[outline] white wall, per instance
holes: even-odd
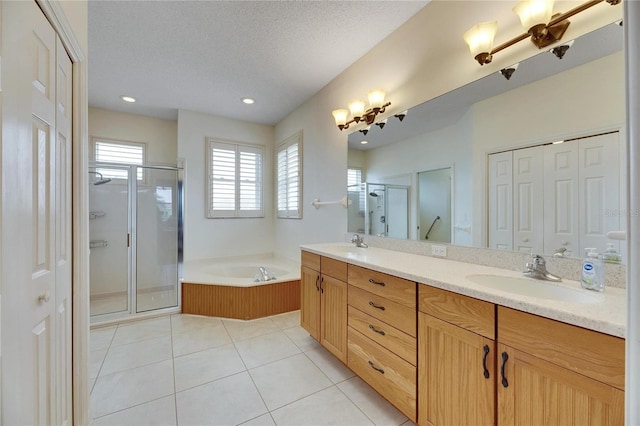
[[[177,121],[154,118],[140,115],[89,107],[89,138],[94,137],[134,142],[143,142],[147,144],[147,164],[176,165],[177,157]]]
[[[272,252],[274,248],[274,230],[273,183],[274,127],[235,120],[180,109],[178,116],[178,156],[185,160],[185,210],[184,261],[208,258]],[[207,219],[205,208],[206,201],[205,192],[205,141],[206,137],[211,137],[265,146],[264,183],[264,218],[222,219]]]

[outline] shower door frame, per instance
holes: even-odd
[[[128,310],[94,315],[89,312],[91,326],[101,325],[118,322],[181,312],[182,300],[182,290],[181,286],[183,270],[184,200],[184,168],[175,166],[151,165],[146,164],[142,165],[89,161],[89,168],[111,167],[128,170],[128,180],[127,184],[128,196],[128,223],[129,245],[127,249],[127,256],[128,262],[127,269],[127,292]],[[149,169],[175,171],[177,179],[176,183],[177,197],[177,239],[176,243],[177,251],[177,280],[176,284],[177,298],[176,306],[155,309],[146,311],[138,312],[137,299],[137,227],[138,195],[138,169]]]

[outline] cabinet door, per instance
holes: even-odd
[[[321,278],[320,288],[321,292],[321,312],[320,343],[327,349],[343,362],[347,362],[347,283],[328,276],[324,275]]]
[[[423,313],[419,313],[418,385],[419,417],[419,424],[436,426],[453,425],[495,425],[495,341],[486,338]]]
[[[498,378],[498,425],[578,425],[582,426],[593,425],[624,425],[624,392],[618,389],[512,348],[503,344],[498,344],[498,359],[500,371],[505,370]]]
[[[301,326],[307,330],[314,339],[319,340],[320,336],[320,273],[307,267],[303,266],[301,269]]]

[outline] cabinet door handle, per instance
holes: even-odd
[[[320,281],[320,289],[321,293],[324,293],[324,290],[322,285],[324,281],[324,280],[323,276]]]
[[[489,380],[490,374],[487,368],[487,363],[486,365],[488,355],[490,351],[490,349],[488,345],[484,345],[483,349],[484,353],[482,364],[483,364],[484,376],[487,380],[488,378]]]
[[[383,282],[376,281],[372,278],[371,277],[368,281],[372,284],[383,286],[385,286],[385,283]]]
[[[384,336],[386,333],[382,330],[378,329],[374,326],[372,324],[368,324],[370,325],[368,326],[371,330]]]
[[[372,301],[371,302],[370,300],[369,305],[377,309],[383,310],[384,312],[385,308],[386,307],[377,305]]]
[[[319,282],[320,278],[319,274],[316,278],[315,284],[317,291],[320,291]]]
[[[503,387],[508,388],[509,384],[505,376],[505,371],[506,363],[509,357],[507,353],[503,351],[502,355],[502,359],[501,372],[502,380],[501,380]]]
[[[384,370],[375,366],[375,365],[372,361],[368,361],[368,362],[371,367],[372,368],[382,374],[384,374]]]

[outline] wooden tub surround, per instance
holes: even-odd
[[[188,283],[182,283],[182,313],[200,315],[247,320],[255,319],[300,309],[300,280],[293,280],[271,284],[257,285],[245,287]]]

